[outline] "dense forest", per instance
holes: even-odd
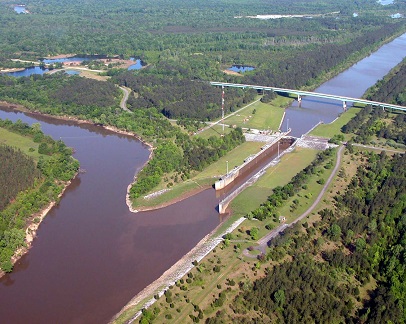
[[[0,212],[0,268],[7,272],[12,270],[11,257],[18,248],[24,246],[26,222],[32,221],[31,216],[46,206],[52,201],[56,201],[66,182],[72,179],[79,169],[79,162],[72,157],[72,149],[68,148],[62,141],[56,141],[42,133],[38,124],[31,126],[20,121],[13,123],[8,120],[0,120],[0,127],[7,129],[20,135],[29,137],[37,144],[40,157],[37,163],[16,149],[4,145],[0,146],[0,166],[2,198]],[[13,159],[12,164],[9,159]]]
[[[113,78],[114,81],[121,85],[131,88],[137,95],[137,97],[132,96],[128,102],[131,110],[135,110],[152,107],[158,108],[167,118],[196,119],[201,121],[206,120],[212,120],[217,117],[221,116],[221,89],[212,86],[208,83],[190,79],[192,76],[185,72],[182,77],[175,75],[162,75],[146,74],[150,72],[146,70],[146,73],[136,76],[130,72],[123,73]],[[251,89],[246,91],[233,89],[228,90],[224,108],[226,113],[231,112],[244,105],[254,100],[257,91]],[[180,74],[181,71],[172,70],[175,74]]]
[[[397,155],[390,157],[385,154],[364,153],[363,159],[367,160],[358,170],[345,191],[335,197],[332,206],[319,211],[320,220],[310,225],[306,222],[302,225],[298,224],[284,231],[283,235],[271,241],[270,249],[265,258],[273,261],[271,267],[267,269],[265,277],[255,281],[251,289],[244,286],[240,293],[230,305],[232,312],[218,311],[216,317],[208,318],[205,323],[218,323],[236,321],[243,323],[285,322],[294,323],[310,322],[387,323],[402,323],[406,321],[406,255],[404,246],[406,238],[406,219],[404,213],[406,202],[406,173],[404,167],[406,155]],[[361,293],[371,281],[377,284],[367,295]]]
[[[343,133],[355,133],[356,135],[353,139],[354,142],[365,144],[374,144],[376,139],[385,139],[387,144],[394,147],[404,148],[406,144],[406,116],[403,112],[392,116],[391,111],[375,108],[367,106],[358,113],[355,117],[342,127]],[[405,105],[406,91],[406,61],[404,60],[389,73],[386,77],[379,81],[367,91],[366,96],[369,100],[385,102],[401,105]]]
[[[0,170],[0,211],[15,198],[19,192],[29,188],[34,185],[35,180],[38,180],[40,176],[40,172],[36,167],[36,165],[32,158],[28,157],[19,150],[15,148],[2,144],[0,147],[0,159],[1,163]]]

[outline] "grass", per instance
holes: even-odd
[[[238,113],[228,118],[226,118],[225,123],[245,128],[251,128],[265,130],[270,130],[277,131],[282,120],[284,113],[284,109],[280,108],[276,103],[269,104],[258,101],[242,110]]]
[[[239,283],[250,282],[265,275],[265,270],[273,261],[262,264],[256,259],[242,256],[241,252],[246,248],[255,244],[248,234],[250,229],[254,227],[259,227],[259,238],[269,232],[265,228],[265,224],[270,223],[271,219],[261,222],[254,220],[247,220],[233,232],[233,238],[228,246],[223,242],[199,262],[199,266],[191,269],[192,277],[187,284],[188,275],[183,276],[183,283],[179,282],[170,289],[172,296],[172,302],[167,302],[164,295],[152,306],[161,308],[155,322],[182,322],[191,321],[188,315],[197,316],[199,312],[194,310],[194,305],[198,305],[203,312],[204,318],[215,316],[217,310],[224,309],[228,312],[232,310],[225,308],[214,307],[214,302],[218,297],[220,292],[226,292],[225,305],[233,302],[234,298],[239,292]],[[311,162],[318,151],[299,148],[295,152],[282,157],[283,162],[272,168],[267,173],[256,185],[263,188],[269,188],[287,183],[295,174]],[[327,170],[322,167],[319,168],[325,170],[322,174],[314,175],[308,185],[307,192],[315,192],[310,199],[304,197],[300,192],[298,200],[308,199],[310,205],[323,186],[316,182],[320,177],[327,178],[333,168]],[[222,223],[221,230],[229,226],[238,216],[234,215]],[[125,316],[129,317],[131,313],[134,314],[134,309],[126,312]],[[220,267],[220,272],[213,271],[216,265]],[[282,208],[290,208],[289,200]],[[335,155],[331,159],[335,160]]]
[[[237,165],[242,164],[245,158],[254,153],[257,153],[264,144],[259,142],[245,142],[221,158],[217,161],[210,165],[201,172],[196,174],[190,179],[184,182],[176,184],[169,190],[158,196],[147,200],[141,197],[136,200],[134,207],[156,207],[166,203],[179,197],[190,191],[197,190],[200,188],[213,185],[217,178],[226,173],[227,161],[230,169]],[[156,189],[156,191],[166,188],[166,182],[162,181],[160,185]]]
[[[278,186],[282,186],[288,183],[291,179],[294,176],[308,165],[315,157],[318,151],[310,149],[296,148],[293,152],[285,155],[281,158],[281,162],[267,170],[265,175],[264,175],[255,183],[250,187],[246,189],[231,202],[230,207],[234,214],[241,216],[244,216],[253,210],[259,207],[261,203],[265,202],[268,196],[272,193],[272,189]]]
[[[346,111],[341,114],[336,120],[331,123],[327,124],[322,124],[318,126],[310,132],[310,135],[323,137],[330,138],[337,134],[343,134],[346,139],[351,135],[347,134],[344,134],[341,132],[341,128],[351,120],[362,108],[358,108],[352,107]]]
[[[3,128],[0,128],[0,144],[6,144],[6,145],[18,148],[25,154],[32,157],[37,163],[40,156],[46,157],[46,156],[38,153],[38,148],[39,144],[34,142],[31,138],[20,135],[9,131]]]
[[[223,130],[223,126],[221,125],[214,125],[196,136],[207,139],[211,137],[211,136],[215,136],[218,137],[224,134],[227,134],[231,132],[232,128],[228,127],[229,126],[224,126],[224,133]]]

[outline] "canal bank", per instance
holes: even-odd
[[[0,296],[3,306],[0,310],[0,318],[6,322],[105,322],[121,309],[126,302],[156,279],[198,243],[200,239],[212,231],[219,223],[215,209],[217,201],[210,191],[203,192],[180,203],[155,212],[138,213],[135,218],[128,210],[123,198],[135,172],[148,160],[149,152],[142,144],[124,135],[119,136],[89,125],[79,126],[60,121],[56,122],[37,116],[36,121],[41,121],[44,132],[63,139],[75,148],[82,165],[88,172],[78,177],[67,190],[59,206],[52,209],[39,230],[35,245],[30,252],[20,260],[17,271],[1,281]],[[27,117],[11,113],[1,115],[11,119]]]

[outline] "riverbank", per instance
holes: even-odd
[[[23,256],[28,253],[32,245],[37,233],[39,227],[51,209],[58,204],[58,202],[63,195],[66,190],[78,174],[77,172],[71,180],[67,181],[63,184],[63,188],[55,201],[52,201],[42,209],[36,213],[33,214],[27,222],[28,225],[25,231],[25,246],[19,248],[14,254],[11,259],[13,267],[17,261]],[[0,270],[0,278],[7,274],[5,272]]]
[[[126,202],[131,212],[136,213],[146,211],[150,211],[160,209],[174,204],[193,196],[205,190],[212,188],[212,185],[201,186],[187,191],[180,195],[174,198],[157,205],[153,206],[141,206],[137,208],[132,207],[132,203],[130,198],[129,195],[129,191],[132,185],[136,180],[136,176],[133,183],[129,185],[127,189]],[[148,160],[145,164],[144,166],[150,161]]]
[[[36,115],[44,116],[61,120],[68,121],[72,121],[81,124],[96,125],[92,122],[87,120],[82,120],[78,118],[70,116],[58,116],[54,115],[46,114],[36,111],[32,111],[21,105],[7,102],[3,101],[0,101],[0,106],[3,106],[7,108]],[[134,133],[122,130],[116,127],[107,125],[99,125],[103,128],[116,133],[134,137],[148,147],[150,151],[150,154],[148,159],[145,163],[139,170],[141,170],[152,159],[154,147],[152,144],[144,140],[138,135]],[[128,185],[127,190],[126,199],[126,203],[130,211],[134,213],[139,212],[137,211],[151,210],[165,207],[174,203],[190,197],[191,195],[183,197],[182,198],[167,204],[160,207],[148,209],[149,208],[137,210],[133,208],[129,195],[129,191],[133,184],[137,181],[136,173],[134,176],[134,180]],[[195,194],[199,192],[193,193]]]
[[[220,224],[210,233],[203,238],[197,245],[170,268],[162,274],[159,278],[149,285],[139,293],[116,315],[111,319],[110,323],[113,323],[117,321],[122,322],[132,323],[135,319],[141,315],[142,309],[150,307],[157,299],[150,296],[157,296],[161,297],[167,289],[187,274],[191,269],[195,267],[194,263],[195,261],[199,262],[211,252],[216,247],[223,241],[223,236],[235,230],[246,218],[241,217],[232,223],[227,229],[216,235],[217,232],[222,224]],[[129,314],[130,311],[132,315]]]

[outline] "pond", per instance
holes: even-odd
[[[27,13],[26,9],[24,5],[17,5],[19,6],[14,6],[14,11],[19,14],[24,13],[22,14],[26,14]]]
[[[10,76],[16,77],[20,77],[29,76],[35,74],[41,74],[41,75],[49,71],[49,69],[38,66],[34,66],[36,67],[30,67],[20,71],[10,72],[4,73]]]
[[[138,70],[142,68],[143,64],[143,62],[139,59],[129,58],[133,61],[135,61],[135,64],[132,65],[128,67],[128,70]]]
[[[236,72],[243,73],[249,71],[255,70],[255,67],[251,66],[239,65],[232,65],[228,70]]]

